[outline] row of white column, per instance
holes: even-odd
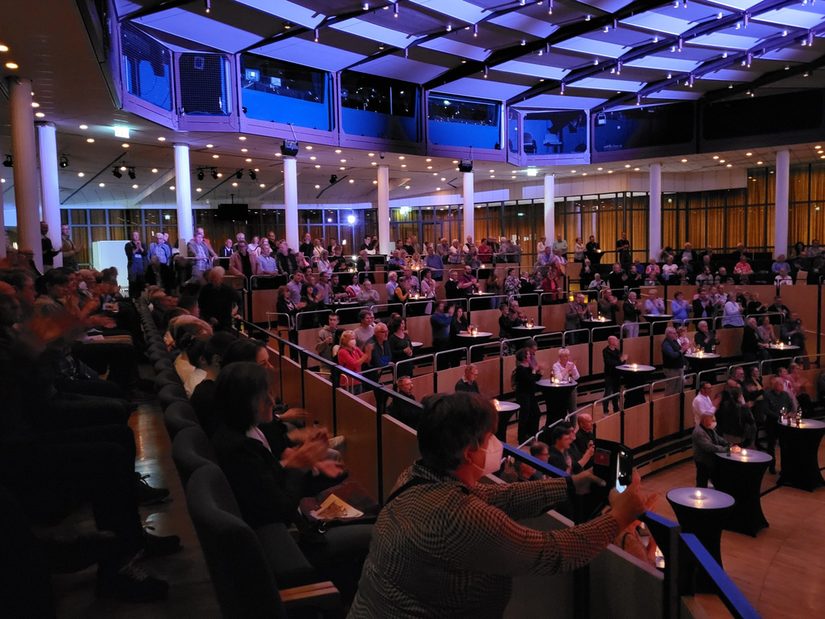
[[[14,191],[17,216],[19,249],[32,252],[38,269],[43,266],[40,236],[40,220],[47,222],[53,246],[60,246],[60,207],[56,132],[54,124],[34,121],[30,80],[17,77],[7,78],[10,94]],[[194,235],[191,187],[191,170],[188,144],[176,143],[174,149],[178,240],[182,247]],[[777,152],[775,177],[776,187],[775,222],[775,255],[787,254],[790,158],[788,149]],[[298,202],[297,159],[284,156],[284,178],[286,239],[291,248],[300,245]],[[649,169],[649,203],[648,248],[653,255],[661,249],[662,171],[661,163],[652,163]],[[379,245],[381,253],[389,253],[393,246],[390,235],[389,190],[389,166],[379,165],[377,169],[377,205]],[[463,236],[474,236],[474,174],[466,171],[463,175]],[[544,176],[544,236],[548,239],[555,239],[555,175]],[[0,257],[5,256],[6,234],[3,219],[3,195],[0,189]],[[55,266],[61,266],[60,255],[55,258]]]

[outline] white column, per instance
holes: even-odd
[[[35,266],[42,271],[43,267],[39,220],[39,203],[34,119],[32,105],[32,83],[28,79],[10,76],[7,81],[10,92],[12,151],[14,162],[13,171],[18,230],[18,249],[33,253]]]
[[[59,249],[62,243],[59,195],[58,161],[56,139],[56,126],[52,123],[36,122],[40,168],[41,214],[41,219],[47,223],[49,230],[48,234],[54,249]],[[62,254],[57,254],[53,260],[54,267],[60,267],[64,264]]]
[[[657,256],[662,248],[661,227],[662,192],[661,183],[661,163],[652,163],[649,169],[649,211],[648,234],[648,256]]]
[[[3,259],[7,257],[7,249],[8,239],[5,226],[4,209],[4,194],[3,185],[0,183],[0,259]]]
[[[389,191],[389,166],[385,165],[379,165],[377,172],[377,202],[379,253],[387,255],[392,251],[393,245],[390,235]],[[357,247],[353,247],[351,253],[356,253]]]
[[[475,242],[474,225],[474,212],[475,208],[474,191],[474,172],[463,172],[463,232],[462,243],[467,236],[472,236]]]
[[[776,159],[775,182],[775,228],[774,251],[775,256],[782,254],[787,255],[788,249],[789,194],[790,155],[788,150],[782,150],[777,153]]]
[[[191,178],[189,148],[188,144],[174,143],[174,150],[177,226],[178,248],[183,256],[187,255],[187,243],[194,235],[194,228],[191,192]]]
[[[297,161],[294,157],[283,157],[284,173],[285,226],[285,238],[289,247],[295,251],[297,251],[300,244],[299,237],[298,204]]]
[[[555,239],[555,174],[544,175],[544,231],[543,235],[546,239],[546,243],[552,246]]]

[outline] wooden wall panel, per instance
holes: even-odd
[[[717,330],[716,334],[720,342],[717,348],[717,353],[724,357],[740,356],[743,333],[743,328],[725,328]]]
[[[500,357],[498,358],[486,359],[475,364],[479,371],[479,376],[477,380],[481,395],[487,398],[495,398],[499,396],[501,392],[501,376],[500,374],[502,361]],[[511,391],[510,384],[510,374],[505,372],[504,379],[504,392]],[[503,358],[511,360],[510,373],[514,368],[514,355]]]
[[[803,327],[812,331],[816,331],[817,317],[817,286],[783,286],[781,289],[781,294],[784,304],[793,312],[798,312],[802,321]],[[809,352],[815,350],[815,346],[808,345]],[[766,305],[770,305],[770,302],[763,300]]]
[[[331,433],[337,434],[333,421],[333,392],[332,383],[327,379],[310,370],[304,370],[304,407],[309,413],[306,426],[311,427],[316,422],[320,425],[329,429]]]
[[[622,350],[624,354],[627,354],[629,363],[650,364],[649,337],[639,337],[637,338],[626,338],[622,340]]]
[[[486,309],[484,310],[474,310],[471,314],[471,323],[477,326],[479,331],[484,331],[492,333],[494,338],[498,337],[500,331],[498,321],[501,314],[499,309]]]
[[[648,443],[650,429],[649,404],[645,403],[629,408],[625,409],[625,429],[624,444],[632,449]]]
[[[304,406],[302,389],[301,370],[299,365],[287,357],[282,357],[281,362],[282,384],[283,394],[282,398],[285,403],[290,406]]]
[[[684,402],[685,404],[682,417],[682,424],[685,429],[691,429],[694,427],[694,423],[692,407],[692,403],[697,393],[697,390],[688,390],[684,392]]]
[[[277,289],[269,290],[256,290],[251,292],[252,316],[251,321],[257,323],[267,322],[266,312],[276,312],[277,296]]]
[[[431,373],[412,377],[413,390],[416,400],[421,401],[425,396],[430,395],[434,392],[434,375]]]
[[[460,366],[437,371],[437,379],[436,383],[438,392],[445,393],[450,393],[454,392],[454,386],[462,377],[464,373],[464,363]],[[490,360],[495,366],[496,374],[498,370],[498,360]],[[476,382],[481,383],[480,379]]]
[[[621,428],[620,414],[613,414],[596,421],[596,436],[599,438],[619,442],[621,438],[620,432]]]
[[[653,429],[653,436],[654,440],[673,434],[679,431],[680,421],[680,402],[681,394],[675,394],[654,400]]]
[[[552,305],[543,305],[541,309],[542,319],[541,324],[546,328],[545,333],[559,332],[564,329],[566,309],[567,304],[554,304]]]
[[[428,348],[432,346],[432,329],[429,315],[423,316],[415,316],[406,318],[407,331],[412,341],[418,341],[423,342],[424,346]]]
[[[420,457],[416,432],[399,421],[385,414],[381,420],[382,442],[383,484],[383,495],[385,500],[391,493],[400,474]]]
[[[379,495],[378,488],[378,450],[376,413],[373,407],[339,387],[335,392],[338,424],[337,429],[338,433],[346,437],[345,463],[350,475],[350,479],[362,485],[370,496],[377,501]]]
[[[665,338],[665,334],[658,334],[653,336],[653,346],[652,353],[653,365],[659,366],[663,363],[662,348],[662,343]]]
[[[600,341],[598,342],[594,342],[592,346],[592,374],[596,375],[604,373],[604,365],[603,350],[608,347],[607,341]]]

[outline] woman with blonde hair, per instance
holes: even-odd
[[[364,364],[369,362],[374,344],[366,343],[364,352],[358,347],[354,330],[347,330],[342,333],[338,350],[337,355],[339,365],[354,372],[361,373]],[[342,386],[351,386],[355,392],[360,391],[360,382],[353,378],[347,375],[342,375],[341,380]]]

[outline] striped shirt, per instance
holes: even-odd
[[[539,531],[522,526],[515,520],[536,516],[569,498],[565,479],[550,479],[504,485],[482,484],[469,488],[453,476],[436,472],[418,463],[403,472],[397,483],[398,488],[414,477],[425,480],[408,488],[385,506],[376,522],[369,554],[364,566],[358,592],[349,614],[349,618],[438,617],[501,617],[509,599],[513,576],[527,574],[552,574],[576,569],[586,564],[610,543],[618,534],[618,524],[611,516],[602,516],[578,527],[552,531]]]

